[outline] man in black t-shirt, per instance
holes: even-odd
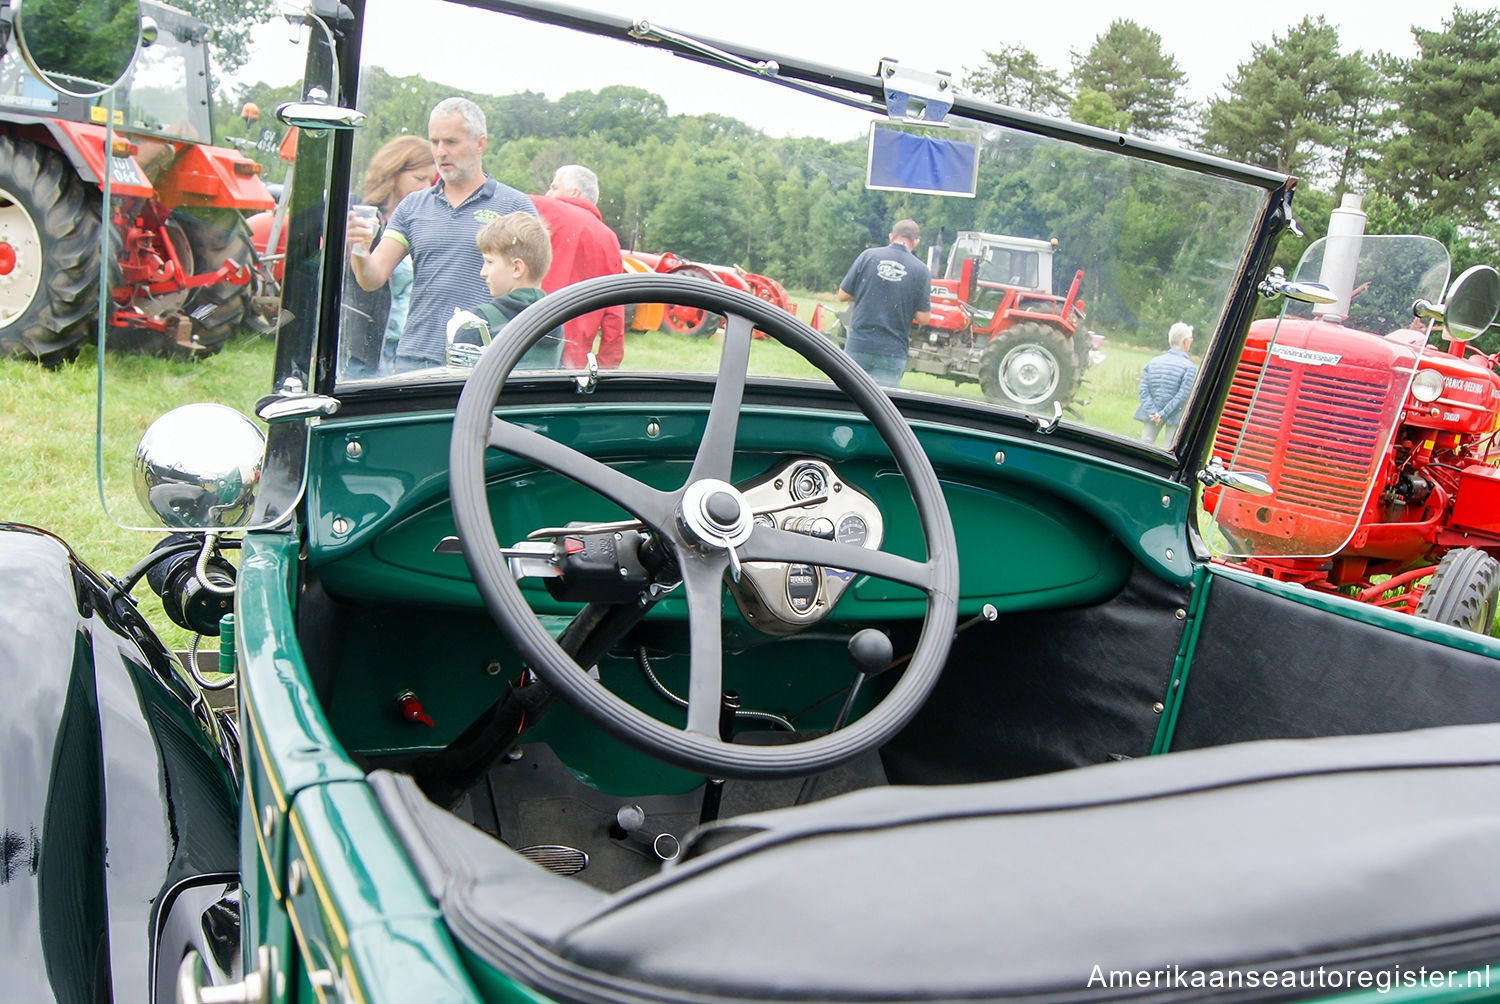
[[[928,269],[913,253],[919,242],[919,227],[912,219],[902,219],[894,225],[888,246],[867,249],[858,256],[841,282],[837,296],[840,301],[854,301],[849,314],[844,351],[882,387],[898,386],[906,364],[911,325],[930,323],[930,277]]]

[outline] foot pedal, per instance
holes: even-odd
[[[563,845],[533,845],[518,849],[518,853],[535,863],[559,875],[573,875],[585,869],[589,863],[588,855],[583,850]]]

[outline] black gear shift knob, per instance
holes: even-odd
[[[883,632],[873,628],[866,628],[855,633],[849,641],[848,650],[857,670],[866,677],[874,676],[890,666],[893,659],[893,646],[889,637]]]

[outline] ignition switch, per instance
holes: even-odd
[[[570,602],[626,603],[632,601],[654,581],[645,562],[643,535],[636,531],[615,532],[569,534],[559,539],[553,560],[560,572],[559,576],[546,580],[546,587],[555,599]]]

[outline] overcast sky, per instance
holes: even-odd
[[[1321,15],[1338,28],[1342,50],[1384,51],[1408,58],[1417,52],[1410,26],[1418,16],[1422,27],[1437,29],[1453,8],[1436,3],[1416,4],[1394,0],[1309,0],[1290,6],[1177,0],[1034,0],[1018,4],[971,0],[942,4],[878,0],[836,5],[812,0],[756,0],[752,3],[705,3],[701,0],[615,0],[596,7],[681,31],[856,69],[872,69],[886,55],[915,70],[949,70],[957,79],[983,63],[985,51],[1019,41],[1049,66],[1066,75],[1073,53],[1083,54],[1115,18],[1129,18],[1157,32],[1186,75],[1185,95],[1199,102],[1219,92],[1256,43],[1267,44],[1306,14]],[[532,80],[552,98],[560,97],[540,81],[556,79],[559,62],[567,68],[569,89],[596,88],[617,81],[605,59],[590,59],[585,45],[562,56],[524,45],[489,45],[485,60],[414,9],[421,1],[402,0],[399,26],[387,19],[383,45],[367,39],[367,58],[398,75],[417,74],[464,89],[487,92],[517,89]],[[789,122],[756,121],[756,109],[726,106],[727,95],[698,91],[674,95],[661,88],[673,113],[722,112],[773,132],[812,132]],[[286,29],[266,28],[265,38],[286,40]]]

